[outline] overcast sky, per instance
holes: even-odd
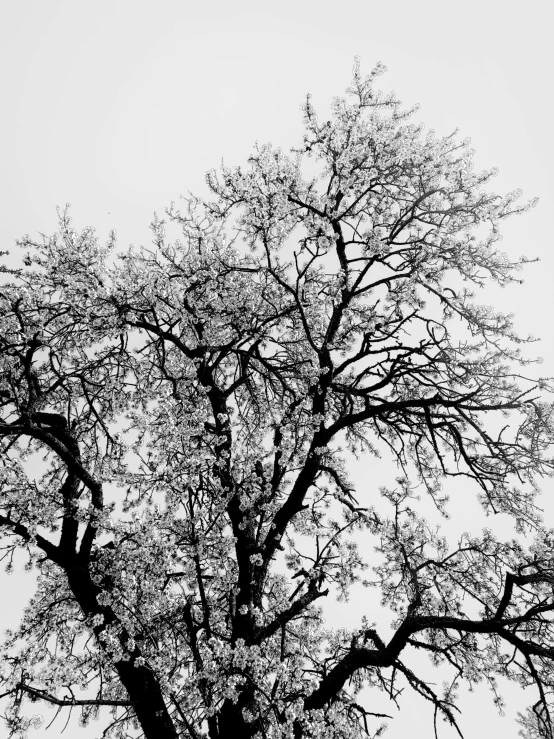
[[[530,213],[505,223],[503,248],[512,256],[540,256],[541,264],[528,267],[524,286],[480,299],[516,311],[520,330],[543,338],[536,351],[546,359],[542,374],[554,374],[554,343],[551,326],[553,258],[551,218],[554,208],[552,125],[552,23],[547,0],[530,0],[526,4],[503,0],[467,0],[460,4],[445,0],[342,0],[338,2],[303,0],[213,2],[112,0],[19,0],[4,4],[0,32],[2,91],[0,200],[2,207],[0,250],[10,249],[22,234],[52,233],[56,227],[55,205],[71,204],[76,227],[96,226],[102,239],[115,227],[122,243],[149,243],[152,214],[188,192],[205,193],[204,173],[224,160],[229,165],[244,162],[256,141],[288,148],[301,141],[301,104],[307,91],[321,110],[349,85],[354,55],[359,55],[366,72],[380,59],[390,70],[379,80],[383,90],[393,90],[406,105],[422,104],[418,118],[440,135],[459,127],[461,137],[471,137],[478,169],[495,165],[501,170],[493,185],[500,192],[522,187],[525,197],[539,196],[540,204]],[[486,702],[477,698],[461,723],[474,738],[491,731],[515,739],[518,730],[511,719],[500,720]],[[387,738],[431,736],[432,726],[419,722],[414,703],[403,719],[388,731]],[[14,606],[19,603],[15,580],[3,577]],[[63,724],[59,719],[46,736],[59,737]],[[447,739],[454,735],[445,727],[440,736]]]

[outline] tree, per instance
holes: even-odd
[[[104,736],[195,739],[378,736],[387,703],[407,684],[456,725],[455,687],[503,676],[536,688],[537,701],[520,721],[529,737],[552,737],[554,666],[553,532],[543,527],[536,506],[537,480],[552,473],[552,408],[541,396],[549,390],[547,380],[530,380],[510,318],[476,304],[472,290],[490,283],[511,284],[527,258],[513,261],[496,249],[501,220],[530,206],[518,204],[519,192],[499,196],[483,190],[495,171],[472,172],[472,151],[453,134],[441,139],[411,123],[397,100],[373,90],[382,65],[364,78],[356,65],[348,99],[334,99],[331,120],[320,122],[307,98],[303,145],[289,156],[269,146],[258,147],[245,169],[225,167],[207,176],[211,200],[191,197],[152,223],[153,247],[115,251],[115,233],[104,247],[89,227],[78,234],[64,210],[56,234],[38,243],[27,236],[18,243],[24,255],[22,268],[8,270],[0,292],[2,488],[0,522],[8,568],[20,549],[37,575],[37,590],[18,628],[3,645],[2,694],[10,737],[25,734],[34,700],[80,709],[85,723],[105,705],[112,711]],[[465,478],[487,512],[510,514],[518,526],[513,541],[500,541],[489,531],[449,543],[423,517],[415,492],[422,491],[442,515],[448,505],[440,485],[452,476]],[[345,598],[367,565],[378,596],[354,631],[326,629],[321,604],[338,595]],[[393,456],[399,475],[392,487],[355,486],[347,473],[351,453],[363,458],[369,474],[381,455]],[[416,649],[454,671],[444,695],[416,674],[412,658]],[[378,599],[395,613],[390,639],[372,621]],[[179,227],[183,235],[172,243],[165,234],[167,224]],[[360,531],[374,546],[357,546]],[[313,178],[301,173],[310,156]]]

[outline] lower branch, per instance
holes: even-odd
[[[96,698],[98,699],[87,699],[59,698],[45,691],[20,682],[12,689],[0,695],[0,699],[19,692],[27,693],[34,700],[39,699],[58,706],[63,707],[96,706],[117,706],[132,707],[132,702],[128,700],[106,699]]]

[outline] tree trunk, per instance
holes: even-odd
[[[152,672],[146,667],[137,667],[128,662],[119,661],[115,666],[122,682],[133,704],[133,709],[144,733],[145,739],[179,739],[179,735],[168,712],[159,684]]]
[[[238,703],[233,703],[230,699],[225,700],[218,717],[218,739],[248,739],[254,736],[259,729],[258,720],[251,723],[247,723],[242,714],[243,702],[239,699]]]

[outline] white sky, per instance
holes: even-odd
[[[554,148],[551,144],[553,55],[548,1],[487,0],[444,1],[302,0],[213,2],[113,0],[20,0],[4,4],[0,32],[0,68],[3,112],[0,118],[0,199],[2,209],[0,250],[11,249],[17,236],[56,230],[55,206],[71,202],[76,228],[94,224],[103,238],[115,227],[122,243],[149,243],[151,215],[189,191],[204,193],[203,173],[225,159],[226,164],[243,164],[256,140],[288,148],[301,140],[300,104],[309,91],[320,110],[349,84],[354,54],[360,55],[365,72],[381,59],[390,71],[379,82],[408,105],[421,103],[419,118],[440,135],[459,127],[462,137],[470,136],[477,151],[477,168],[497,165],[501,171],[494,184],[499,192],[521,187],[525,197],[539,196],[541,202],[532,213],[505,223],[503,248],[511,255],[540,256],[541,265],[528,267],[524,286],[481,299],[517,312],[520,331],[544,338],[536,351],[546,359],[540,374],[554,374],[554,344],[551,328],[553,256],[551,218],[554,207]],[[511,719],[498,719],[486,695],[465,702],[469,712],[461,719],[469,737],[493,732],[515,739],[518,730]],[[387,738],[431,736],[432,726],[417,715],[417,704],[411,703],[403,718],[388,729]],[[17,580],[1,576],[12,607],[19,602]],[[63,724],[60,718],[49,731],[35,736],[59,737]],[[439,736],[448,739],[454,734],[445,726]],[[97,736],[89,730],[82,737]]]

